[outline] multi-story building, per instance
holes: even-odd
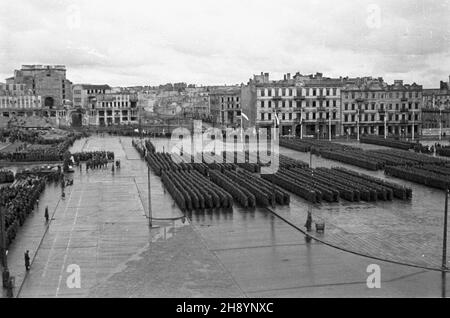
[[[214,123],[218,123],[224,127],[234,127],[232,128],[240,127],[241,115],[241,89],[237,87],[233,87],[227,88],[223,88],[215,89],[209,93],[211,106],[211,114]]]
[[[14,76],[6,80],[6,84],[24,84],[26,88],[31,90],[34,95],[42,97],[43,105],[41,106],[50,110],[57,109],[62,109],[64,105],[71,103],[72,99],[72,83],[66,79],[66,69],[64,65],[22,65],[21,70],[14,70]]]
[[[78,84],[75,84],[72,86],[73,90],[73,107],[76,108],[89,109],[95,107],[96,103],[97,96],[101,94],[106,94],[111,92],[111,87],[107,85]]]
[[[422,98],[422,86],[413,83],[412,85],[403,84],[402,80],[396,80],[393,85],[389,85],[384,82],[382,78],[375,79],[371,78],[362,78],[346,84],[342,91],[342,130],[345,135],[358,135],[358,128],[360,135],[368,134],[371,135],[385,135],[385,126],[387,130],[386,135],[405,136],[420,135],[422,126],[421,120]]]
[[[424,135],[450,135],[450,75],[448,82],[440,81],[440,87],[435,89],[423,89],[423,99],[422,120],[423,124],[422,133]]]
[[[95,108],[89,111],[89,117],[92,119],[88,120],[90,124],[104,126],[137,124],[139,121],[139,110],[137,106],[137,94],[112,93],[98,94],[97,96]]]
[[[313,75],[303,75],[298,73],[291,78],[290,73],[286,74],[283,80],[277,81],[269,81],[269,73],[262,73],[251,80],[248,85],[256,87],[256,123],[258,127],[264,127],[266,128],[273,127],[277,117],[281,135],[295,135],[299,136],[308,135],[312,135],[326,137],[330,135],[335,136],[340,135],[340,90],[344,83],[344,79],[340,78],[331,78],[323,77],[321,73],[317,73]]]
[[[325,78],[319,73],[306,80],[302,80],[304,86],[297,89],[297,105],[300,104],[300,116],[302,123],[303,134],[318,136],[323,138],[335,137],[341,135],[341,89],[344,83],[344,79],[340,78]]]
[[[0,117],[25,116],[32,116],[39,115],[41,111],[42,106],[41,101],[41,97],[33,94],[31,90],[27,89],[25,84],[0,84]]]
[[[448,82],[440,81],[440,87],[435,89],[423,89],[423,109],[450,109],[450,75]]]

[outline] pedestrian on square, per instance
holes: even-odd
[[[27,250],[24,255],[25,265],[26,271],[29,271],[30,267],[30,260],[29,251]]]
[[[48,206],[46,206],[45,211],[45,215],[46,223],[48,223],[49,219]]]
[[[312,228],[312,215],[311,211],[308,211],[307,220],[305,224],[305,226],[308,232],[310,232]]]

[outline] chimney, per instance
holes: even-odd
[[[290,80],[291,78],[291,74],[289,73],[287,73],[287,80]]]
[[[287,77],[285,73],[284,77],[284,81],[286,81],[286,77]]]

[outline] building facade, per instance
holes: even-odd
[[[345,81],[341,78],[331,78],[323,77],[321,73],[317,73],[313,75],[303,75],[298,73],[291,78],[290,72],[284,76],[284,80],[274,81],[269,81],[269,73],[262,73],[253,78],[248,84],[256,87],[256,126],[266,128],[273,127],[274,123],[279,122],[280,135],[313,136],[320,136],[324,139],[330,135],[333,137],[340,135],[340,91]]]
[[[58,109],[62,109],[66,104],[71,104],[72,98],[72,84],[66,77],[66,69],[64,65],[22,65],[21,70],[14,70],[14,76],[6,80],[6,84],[24,84],[27,89],[31,90],[32,94],[42,97],[42,107],[49,110]]]
[[[87,109],[92,108],[93,104],[95,107],[97,96],[101,94],[106,94],[111,92],[111,87],[107,85],[78,84],[75,84],[72,86],[73,90],[73,108],[80,108]]]
[[[42,106],[42,102],[41,97],[34,94],[31,90],[27,89],[25,84],[0,84],[0,117],[27,116],[36,116],[41,114]]]
[[[214,123],[218,123],[225,128],[231,127],[232,128],[240,127],[241,119],[241,92],[240,88],[234,87],[230,88],[222,88],[214,90],[210,92],[211,114]]]
[[[423,101],[422,118],[423,126],[422,131],[423,135],[436,136],[442,134],[450,135],[450,75],[448,82],[441,81],[439,88],[431,89],[423,89]]]
[[[414,135],[417,136],[421,134],[422,124],[421,114],[422,106],[422,86],[413,83],[412,85],[405,84],[400,80],[396,80],[393,85],[389,85],[380,78],[375,79],[369,78],[361,78],[352,83],[347,83],[342,92],[342,130],[343,134],[353,136],[358,135],[377,135],[384,136],[386,131],[386,136],[397,136],[406,137]]]
[[[88,111],[89,121],[90,125],[108,126],[115,125],[122,125],[139,124],[139,110],[137,106],[137,94],[110,93],[106,93],[97,95],[96,103],[94,108]]]

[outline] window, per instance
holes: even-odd
[[[264,120],[264,113],[261,113],[261,120]]]
[[[316,96],[316,89],[313,89],[313,96]]]

